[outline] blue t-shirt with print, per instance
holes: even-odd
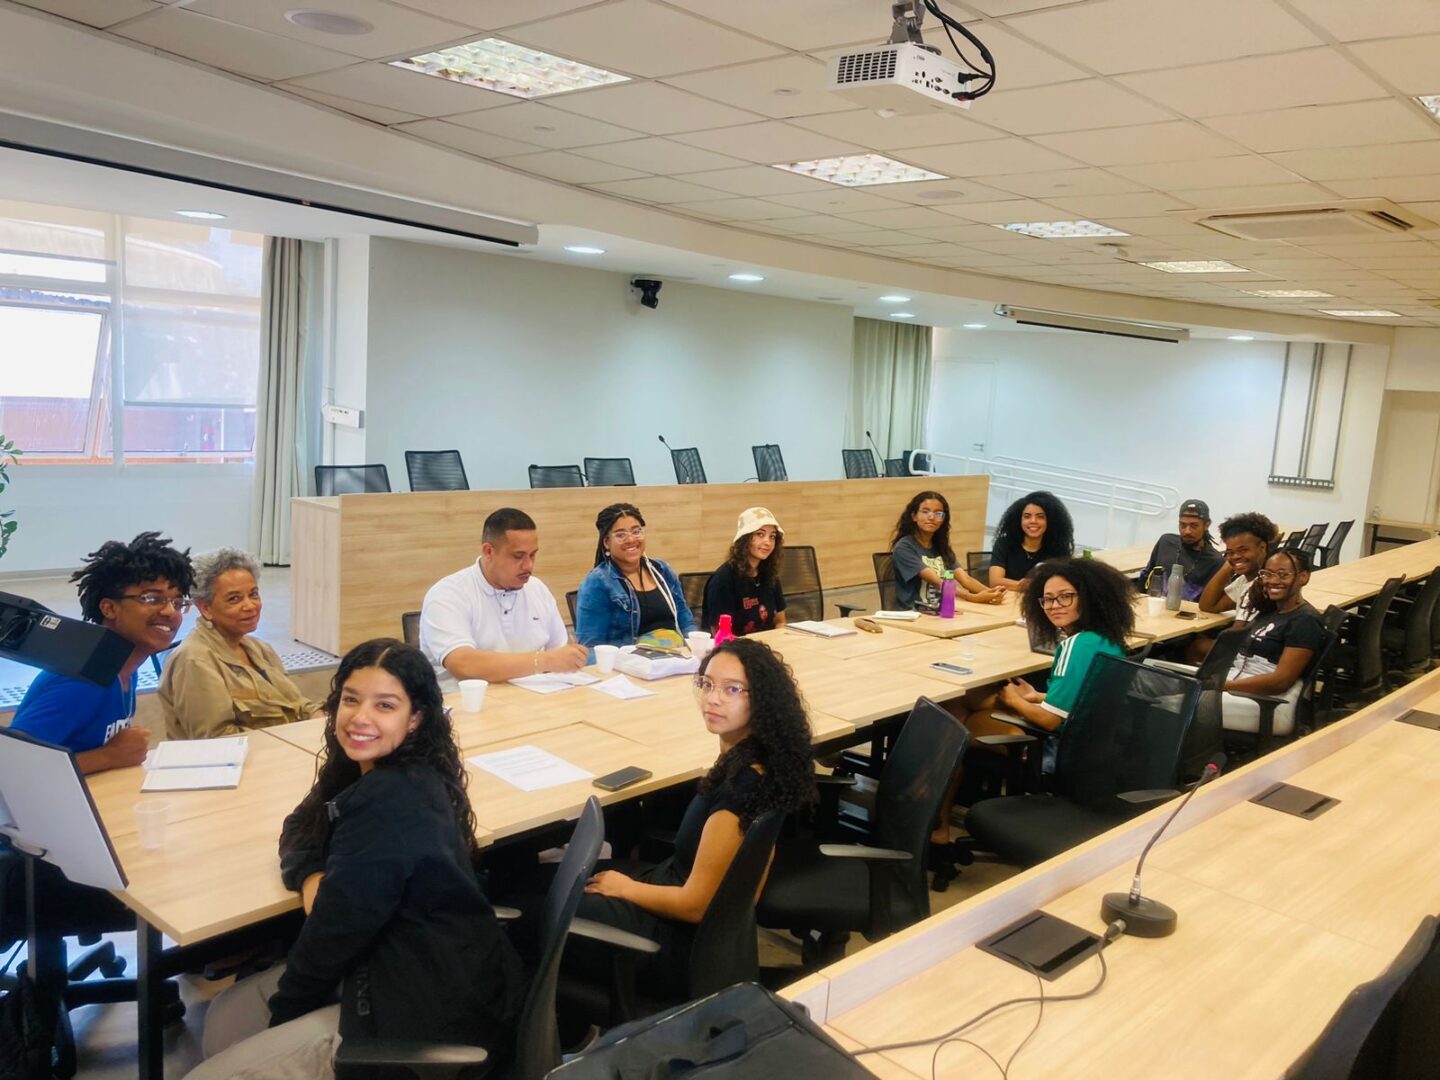
[[[118,679],[104,687],[78,679],[42,672],[35,678],[14,716],[10,728],[78,753],[95,749],[103,745],[120,730],[129,727],[135,711],[135,675],[131,676],[128,687]]]

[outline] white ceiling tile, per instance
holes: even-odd
[[[993,202],[1012,197],[1007,193],[971,181],[947,178],[933,181],[922,181],[885,185],[885,197],[914,205],[938,207],[953,204]]]
[[[869,227],[907,230],[920,227],[942,227],[954,224],[954,219],[936,209],[916,206],[908,206],[889,209],[854,212],[841,215],[858,225]]]
[[[993,140],[1003,133],[964,118],[956,111],[932,111],[919,114],[884,117],[870,109],[855,109],[850,111],[799,118],[792,121],[796,126],[873,149],[885,151],[912,147],[959,143],[976,140]]]
[[[868,0],[810,0],[804,3],[777,3],[772,0],[726,0],[722,14],[714,0],[669,0],[676,6],[710,18],[719,18],[728,26],[798,51],[811,51],[833,45],[861,41],[882,41],[889,32],[891,22],[888,10]]]
[[[214,67],[268,82],[288,79],[351,65],[355,59],[348,54],[209,17],[177,6],[159,10],[146,17],[129,22],[112,31],[120,36]]]
[[[1426,95],[1440,93],[1440,65],[1437,61],[1437,54],[1440,50],[1440,34],[1429,34],[1354,44],[1350,47],[1355,56],[1374,70],[1385,80],[1403,93],[1413,95]]]
[[[454,123],[553,149],[564,149],[634,139],[639,133],[621,127],[558,110],[538,102],[524,102],[499,108],[449,116],[449,120]]]
[[[950,176],[975,176],[985,174],[1006,174],[1036,170],[1052,170],[1072,167],[1077,163],[1061,154],[1018,138],[1010,138],[948,146],[910,148],[893,155],[909,163]]]
[[[800,217],[767,221],[767,225],[771,226],[776,231],[797,235],[815,235],[829,233],[854,232],[854,223],[834,216],[816,214]]]
[[[737,66],[674,76],[663,80],[668,84],[726,104],[777,119],[823,113],[854,110],[854,103],[839,95],[827,92],[825,66],[814,58],[792,55]],[[712,67],[710,63],[697,66]]]
[[[737,158],[762,163],[785,163],[866,152],[862,147],[803,130],[779,121],[767,121],[761,123],[675,135],[676,140]]]
[[[1135,217],[1126,217],[1113,215],[1105,216],[1104,224],[1116,229],[1136,236],[1149,237],[1192,237],[1207,234],[1204,228],[1177,215],[1158,214]],[[1095,198],[1124,198],[1124,197],[1101,197]]]
[[[1065,220],[1069,218],[1068,212],[1042,202],[1026,199],[1009,199],[995,202],[979,202],[944,206],[939,209],[948,216],[983,223],[997,224]]]
[[[1293,182],[1296,178],[1294,174],[1273,161],[1260,156],[1247,154],[1215,159],[1152,164],[1111,166],[1112,171],[1148,186],[1163,190],[1187,187],[1243,186]]]
[[[1089,73],[1064,59],[1064,49],[1058,55],[1019,36],[998,22],[972,26],[972,30],[982,39],[994,58],[1001,75],[998,83],[1008,90],[1082,79]],[[955,51],[943,28],[928,24],[924,36],[927,45],[938,47],[944,56],[953,61],[956,57]],[[978,51],[964,39],[956,35],[970,61],[980,62]],[[980,112],[986,107],[982,102],[976,102],[973,111]]]
[[[1308,245],[1302,250],[1318,257],[1331,257],[1346,260],[1369,257],[1387,257],[1424,256],[1430,254],[1440,254],[1433,246],[1424,240],[1397,235],[1393,235],[1372,241],[1364,242],[1330,242]]]
[[[1199,5],[1190,0],[1102,0],[1009,19],[1006,24],[1022,34],[1103,73],[1110,74],[1197,64],[1243,56],[1287,51],[1320,44],[1320,39],[1298,21],[1267,0],[1209,0]]]
[[[185,6],[190,10],[315,45],[370,59],[417,55],[438,46],[475,36],[470,26],[439,19],[378,0],[347,0],[343,7],[344,14],[365,20],[374,26],[374,30],[360,35],[338,35],[305,29],[288,21],[284,16],[297,8],[296,0],[188,0]]]
[[[124,20],[158,9],[162,5],[154,0],[17,0],[24,6],[48,12],[73,21],[100,28],[108,27]]]
[[[967,6],[990,16],[1004,16],[1056,7],[1075,2],[1073,0],[967,0]]]
[[[361,63],[353,66],[289,81],[278,85],[304,88],[429,117],[502,106],[514,101],[513,97],[378,63]]]
[[[648,81],[635,81],[596,89],[558,95],[545,102],[560,109],[657,135],[743,124],[761,119],[757,115],[690,94],[661,83]]]
[[[749,165],[743,168],[700,172],[689,175],[687,179],[724,192],[742,196],[764,196],[829,190],[834,186],[822,181],[768,166]]]
[[[633,170],[586,158],[565,151],[553,150],[504,158],[500,160],[500,164],[551,179],[573,184],[585,184],[638,178],[642,175]]]
[[[1199,208],[1216,209],[1276,206],[1329,201],[1332,197],[1327,190],[1316,185],[1296,182],[1287,184],[1193,189],[1177,189],[1169,194]]]
[[[723,221],[748,221],[773,220],[805,216],[807,211],[797,208],[789,207],[766,200],[751,198],[728,198],[692,203],[675,204],[674,209],[689,213],[695,213]]]
[[[665,177],[645,178],[585,185],[593,190],[638,201],[666,204],[673,203],[705,201],[715,197],[717,192],[688,182]]]
[[[1357,3],[1353,0],[1288,0],[1295,9],[1322,25],[1331,34],[1343,42],[1372,38],[1395,37],[1440,31],[1440,6],[1432,0],[1386,0],[1382,3]]]
[[[918,228],[907,230],[929,240],[968,244],[989,241],[996,236],[994,224],[957,225],[936,228]]]
[[[284,85],[279,88],[294,96],[325,105],[338,111],[362,118],[380,124],[389,126],[419,119],[416,114],[359,101],[291,85]]]
[[[742,167],[746,162],[660,137],[651,137],[590,147],[575,151],[583,156],[652,174],[667,175]]]
[[[1075,82],[1013,90],[1000,90],[984,97],[971,112],[983,110],[978,118],[984,122],[1014,133],[1024,135],[1151,123],[1172,119],[1169,112],[1121,88],[1098,79],[1088,79]]]
[[[1431,254],[1411,257],[1398,257],[1380,258],[1368,257],[1350,258],[1344,261],[1361,268],[1378,271],[1409,271],[1440,270],[1440,251]]]
[[[1440,137],[1440,128],[1393,98],[1352,103],[1294,108],[1212,118],[1205,121],[1209,126],[1253,150],[1264,153],[1292,150],[1353,146],[1423,140]]]
[[[1353,179],[1376,176],[1402,176],[1440,173],[1440,137],[1430,141],[1377,146],[1288,151],[1268,155],[1271,160],[1307,178],[1318,181]]]
[[[594,4],[597,0],[524,0],[523,4],[512,0],[391,0],[438,17],[479,28],[497,29],[523,22],[532,22]]]
[[[397,125],[396,129],[435,143],[491,160],[535,153],[541,148],[534,144],[507,138],[435,119],[425,119],[410,123]],[[603,179],[619,179],[623,177],[603,177]]]
[[[1335,50],[1322,48],[1261,57],[1251,57],[1197,66],[1123,76],[1117,80],[1140,93],[1191,117],[1204,117],[1255,111],[1257,103],[1274,109],[1385,97],[1388,91]]]
[[[827,239],[846,246],[871,247],[917,242],[917,238],[903,232],[879,229],[828,234]]]
[[[1220,157],[1236,153],[1238,148],[1226,139],[1191,122],[1178,120],[1161,123],[1036,136],[1033,141],[1090,165],[1103,166],[1183,161]]]
[[[951,257],[961,254],[963,249],[958,245],[943,243],[924,242],[881,247],[877,252],[904,258],[922,260]]]
[[[770,201],[807,210],[817,214],[829,214],[852,213],[872,210],[895,209],[895,204],[883,198],[866,192],[831,185],[831,191],[773,196]],[[847,227],[853,229],[854,222],[845,222]]]
[[[780,53],[778,48],[650,0],[618,0],[513,29],[506,37],[613,71],[647,77],[655,77],[752,60]]]
[[[1351,180],[1328,180],[1326,186],[1345,198],[1386,198],[1402,204],[1418,201],[1440,199],[1440,176],[1371,177]]]
[[[1033,198],[1045,198],[1074,195],[1108,194],[1140,190],[1140,184],[1098,169],[1068,169],[993,176],[986,176],[979,178],[988,185]]]
[[[1055,206],[1087,218],[1109,224],[1112,217],[1156,215],[1186,207],[1185,203],[1166,194],[1155,192],[1137,192],[1120,194],[1074,195],[1067,192],[1057,192],[1050,200]]]

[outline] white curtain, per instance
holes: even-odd
[[[315,385],[321,336],[319,326],[322,305],[323,245],[289,238],[266,238],[262,290],[262,351],[257,397],[255,465],[249,547],[264,565],[288,565],[290,558],[290,498],[309,493],[308,477],[318,456],[318,401]]]
[[[850,396],[845,445],[851,449],[869,446],[864,432],[869,431],[886,458],[899,458],[904,450],[923,446],[931,383],[931,327],[856,317],[854,327]]]

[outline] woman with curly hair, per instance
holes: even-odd
[[[354,647],[340,663],[326,704],[327,724],[314,787],[285,822],[280,839],[281,875],[287,886],[300,892],[307,918],[285,965],[239,982],[211,1004],[203,1042],[207,1060],[189,1075],[194,1080],[233,1076],[262,1063],[287,1075],[329,1076],[337,1037],[365,1036],[386,1039],[479,1044],[504,1056],[524,986],[519,963],[477,881],[472,861],[476,845],[465,774],[433,668],[419,651],[396,640],[376,639]]]
[[[688,959],[695,928],[703,917],[752,822],[768,811],[794,812],[815,798],[811,737],[805,706],[791,672],[779,655],[760,642],[739,637],[718,647],[704,659],[695,680],[695,694],[706,729],[719,737],[720,753],[689,805],[676,833],[674,854],[658,865],[610,863],[588,882],[579,914],[659,941],[661,950],[647,960],[642,976],[664,994],[684,1000]],[[583,967],[608,971],[608,957],[579,958]]]
[[[957,598],[978,603],[998,603],[1004,598],[1004,590],[987,588],[961,568],[950,542],[950,509],[944,494],[934,491],[921,491],[910,500],[898,519],[891,541],[891,550],[897,609],[910,610],[920,607],[934,608],[939,605],[945,572],[952,572],[957,584]]]
[[[1067,507],[1049,491],[1036,491],[1016,500],[1004,512],[994,534],[989,572],[990,586],[1019,591],[1025,590],[1027,577],[1044,560],[1069,556],[1074,552],[1073,523]]]
[[[710,576],[705,588],[703,614],[705,630],[714,633],[721,615],[730,614],[733,632],[739,636],[781,627],[785,624],[785,599],[779,576],[783,553],[783,529],[772,513],[764,507],[751,507],[741,512],[727,560]]]
[[[667,563],[646,555],[645,520],[637,506],[618,502],[604,508],[596,517],[597,541],[594,569],[584,578],[578,591],[575,625],[577,641],[586,646],[605,644],[620,646],[634,643],[643,636],[656,635],[678,646],[696,626],[677,576]]]

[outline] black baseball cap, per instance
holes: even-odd
[[[1183,502],[1180,506],[1177,517],[1192,516],[1197,517],[1205,521],[1211,521],[1210,511],[1207,503],[1201,500],[1191,499]]]

